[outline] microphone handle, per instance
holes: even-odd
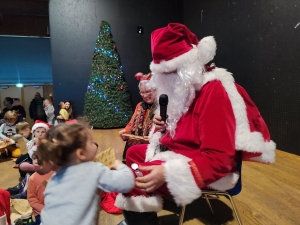
[[[166,122],[167,114],[167,106],[165,105],[160,105],[160,115],[162,119],[162,121]]]

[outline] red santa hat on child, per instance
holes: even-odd
[[[189,30],[185,25],[177,23],[171,23],[166,27],[160,28],[152,32],[151,37],[151,44],[152,56],[153,60],[150,65],[151,71],[156,72],[164,73],[173,72],[182,67],[193,62],[197,61],[203,65],[209,62],[214,58],[216,50],[216,42],[212,36],[206,37],[198,41],[196,35]]]
[[[36,120],[35,123],[32,128],[32,133],[34,133],[34,131],[38,128],[45,128],[47,132],[49,130],[50,126],[48,123],[38,120]]]

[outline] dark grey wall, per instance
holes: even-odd
[[[292,153],[300,155],[300,140],[299,136],[300,118],[300,102],[299,98],[300,94],[300,65],[299,61],[300,57],[300,0],[283,1],[279,0],[263,1],[243,1],[239,0],[231,1],[208,0],[200,1],[194,0],[184,1],[184,23],[200,38],[210,35],[215,36],[217,43],[217,53],[214,61],[218,67],[224,67],[234,74],[235,80],[245,88],[259,108],[261,113],[269,127],[272,139],[277,143],[277,148]]]
[[[118,49],[126,78],[129,85],[133,106],[141,99],[138,93],[137,82],[133,76],[137,71],[148,72],[151,59],[150,44],[150,33],[155,29],[166,25],[170,22],[184,22],[200,38],[210,35],[215,36],[218,45],[217,54],[214,60],[217,66],[227,68],[234,76],[237,82],[241,84],[249,93],[256,104],[269,127],[272,138],[277,144],[277,148],[300,155],[300,142],[299,135],[300,119],[299,115],[300,109],[299,90],[300,78],[299,73],[300,43],[299,39],[300,29],[299,21],[300,9],[300,0],[283,1],[279,0],[263,1],[247,1],[191,0],[187,1],[179,0],[129,0],[125,1],[117,0],[51,0],[49,5],[50,15],[50,25],[53,71],[54,95],[56,102],[66,99],[73,101],[77,115],[82,115],[84,99],[91,68],[93,50],[101,21],[105,20],[110,23],[113,37]],[[144,34],[139,36],[136,32],[136,26],[144,26]]]
[[[151,60],[150,41],[150,34],[154,29],[165,26],[170,22],[183,22],[183,11],[182,0],[145,0],[141,1],[135,0],[62,0],[51,0],[49,4],[50,27],[53,73],[54,97],[56,102],[67,99],[72,100],[76,115],[82,115],[84,103],[84,98],[91,70],[92,59],[93,51],[99,31],[100,24],[103,19],[110,24],[113,38],[116,43],[127,82],[128,82],[132,100],[132,105],[135,106],[141,99],[138,93],[138,83],[134,78],[134,74],[140,71],[145,73],[149,72],[149,65]],[[144,34],[137,34],[137,29],[138,25],[144,27]]]

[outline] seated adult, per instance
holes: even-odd
[[[13,98],[9,97],[6,97],[3,101],[3,105],[5,106],[0,114],[0,119],[3,119],[6,112],[10,110],[13,110]]]
[[[241,151],[242,159],[266,163],[275,162],[275,143],[271,141],[268,129],[258,110],[244,89],[234,82],[232,75],[224,69],[215,67],[205,67],[205,65],[213,59],[216,49],[216,44],[213,37],[206,37],[199,42],[196,36],[186,26],[176,23],[172,23],[165,27],[155,30],[151,36],[151,45],[153,61],[150,66],[153,75],[150,82],[155,84],[158,98],[161,94],[167,94],[169,99],[166,124],[162,121],[160,115],[154,115],[155,133],[150,135],[150,145],[135,145],[128,149],[126,163],[134,169],[137,175],[135,188],[127,194],[118,194],[115,205],[122,209],[127,224],[159,225],[156,213],[162,209],[162,196],[171,194],[178,205],[185,205],[190,203],[201,196],[201,191],[208,188],[219,190],[228,190],[235,186],[240,174],[236,173],[236,163],[237,151]],[[138,168],[134,167],[134,163],[138,164]]]
[[[23,106],[21,105],[20,104],[20,99],[18,98],[14,98],[13,101],[13,107],[12,109],[16,111],[18,114],[18,122],[22,122],[26,120],[26,112]]]
[[[139,88],[140,94],[143,100],[139,103],[137,105],[130,121],[125,128],[119,131],[120,136],[126,143],[123,153],[123,159],[127,158],[126,157],[126,153],[128,148],[134,145],[144,143],[148,143],[148,138],[149,132],[152,127],[153,122],[152,121],[154,115],[154,111],[156,107],[155,98],[156,94],[154,89],[149,84],[151,77],[151,73],[148,74],[138,73],[135,74],[135,78],[140,81],[138,86]],[[134,135],[132,137],[123,135],[128,134]]]
[[[0,124],[1,126],[4,122],[5,124],[4,116],[7,111],[12,110],[13,110],[13,98],[9,97],[6,97],[3,101],[3,105],[5,106],[2,111],[0,109]]]

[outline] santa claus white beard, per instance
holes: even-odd
[[[154,73],[151,79],[151,83],[156,87],[157,103],[161,94],[166,94],[169,100],[167,108],[167,130],[170,131],[171,136],[174,137],[176,129],[177,123],[183,114],[187,112],[190,105],[195,97],[195,91],[201,87],[203,67],[195,64],[194,69],[189,68],[189,70],[183,69],[177,70],[177,72],[175,73],[161,74],[163,73]],[[159,105],[155,113],[156,114],[160,114],[160,110]]]

